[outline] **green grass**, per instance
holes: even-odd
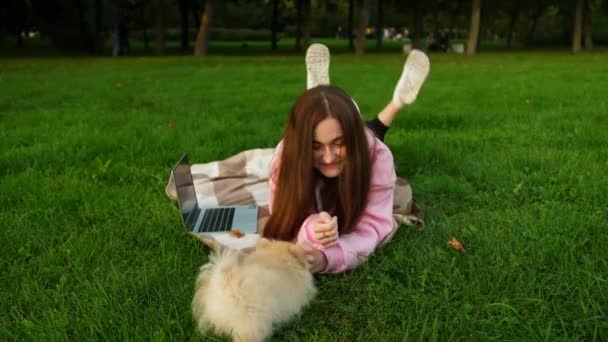
[[[411,180],[416,198],[427,214],[424,232],[402,226],[395,239],[358,268],[346,274],[317,276],[319,294],[298,320],[279,329],[273,340],[338,341],[514,340],[529,341],[580,340],[598,341],[608,339],[608,177],[607,54],[599,53],[576,55],[553,53],[482,54],[474,58],[452,55],[432,55],[432,72],[417,102],[401,114],[386,137],[395,157],[398,175]],[[170,168],[184,151],[194,163],[219,160],[245,149],[274,146],[281,136],[288,109],[306,83],[302,56],[210,57],[202,60],[188,57],[103,59],[2,59],[0,71],[0,340],[185,340],[197,337],[189,308],[197,269],[207,259],[208,249],[185,234],[176,206],[163,194]],[[355,97],[366,118],[371,118],[390,97],[404,58],[395,53],[363,56],[339,55],[332,59],[331,80]],[[446,244],[453,235],[464,244],[467,253],[461,254]]]

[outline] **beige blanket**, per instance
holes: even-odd
[[[223,205],[242,205],[257,204],[260,208],[258,216],[258,232],[261,232],[269,216],[268,205],[269,189],[268,180],[270,172],[270,166],[274,149],[254,149],[241,152],[224,160],[200,164],[190,165],[199,206],[204,207]],[[401,225],[414,226],[420,230],[424,229],[423,213],[421,209],[417,207],[413,199],[411,186],[404,178],[397,178],[394,197],[393,216],[395,227]],[[166,195],[176,200],[176,188],[171,174],[166,189]]]

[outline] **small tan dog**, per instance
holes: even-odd
[[[287,321],[299,313],[304,306],[313,298],[317,291],[303,249],[295,244],[281,241],[272,241],[262,238],[257,242],[255,251],[249,252],[226,250],[215,253],[210,257],[210,261],[202,267],[196,282],[195,294],[192,304],[193,313],[201,333],[213,330],[218,333],[232,336],[233,341],[263,341],[270,337],[274,326]]]

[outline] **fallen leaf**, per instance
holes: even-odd
[[[171,122],[166,126],[171,129],[175,129],[176,128],[176,124],[173,122]]]
[[[465,250],[462,244],[454,237],[452,237],[452,239],[447,243],[450,245],[454,248],[464,253],[465,251]]]
[[[237,238],[241,238],[241,237],[245,236],[245,233],[244,233],[239,230],[232,230],[228,231],[228,234]]]

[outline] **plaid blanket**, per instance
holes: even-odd
[[[261,232],[269,216],[268,206],[269,190],[268,180],[270,173],[270,168],[274,148],[246,150],[224,160],[191,165],[191,170],[198,202],[201,207],[224,205],[242,205],[257,204],[259,208],[258,221],[258,232]],[[404,178],[397,178],[394,195],[393,216],[395,228],[402,224],[416,227],[420,230],[424,229],[423,212],[414,201],[410,184]],[[177,195],[172,175],[171,175],[165,190],[168,197],[175,200]],[[385,241],[391,240],[389,236]]]

